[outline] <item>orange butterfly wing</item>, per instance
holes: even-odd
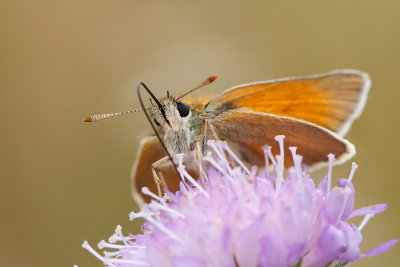
[[[151,198],[141,192],[141,187],[148,187],[152,193],[157,194],[157,189],[152,173],[152,164],[158,160],[159,160],[167,155],[156,136],[149,136],[142,139],[140,143],[140,146],[132,172],[131,178],[131,182],[133,198],[136,200],[139,205],[145,202],[150,202]],[[174,192],[179,189],[179,183],[180,179],[175,170],[169,168],[163,171],[163,175],[169,188]]]
[[[251,111],[260,112],[282,116],[295,118],[317,124],[335,132],[342,136],[346,134],[352,123],[360,114],[365,103],[370,85],[370,80],[368,74],[354,70],[342,70],[338,71],[334,71],[323,74],[296,78],[289,78],[270,81],[253,83],[237,86],[227,90],[212,99],[206,107],[206,111],[216,116],[224,111],[243,107]]]
[[[271,145],[273,155],[279,154],[279,147],[277,141],[275,141],[275,136],[280,135],[285,135],[285,166],[292,166],[293,164],[291,153],[289,147],[294,146],[298,148],[297,153],[303,156],[303,161],[306,165],[315,167],[327,161],[327,155],[331,153],[335,154],[337,159],[336,163],[342,162],[353,156],[355,152],[354,146],[350,143],[336,134],[318,125],[289,117],[280,117],[268,114],[243,110],[240,109],[222,114],[209,122],[220,139],[227,141],[240,158],[250,165],[265,166],[264,155],[261,147],[265,145]]]

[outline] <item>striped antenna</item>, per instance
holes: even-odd
[[[108,118],[127,114],[136,112],[144,110],[141,107],[140,109],[136,109],[122,112],[106,114],[102,114],[92,115],[87,117],[82,121],[87,122],[92,122],[105,119]],[[152,107],[147,107],[146,110],[150,109]]]
[[[186,93],[177,98],[177,100],[178,100],[189,94],[198,89],[207,85],[211,83],[217,79],[217,76],[212,76],[208,78],[196,87],[192,89]]]

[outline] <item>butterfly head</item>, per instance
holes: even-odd
[[[182,101],[176,99],[168,96],[160,100],[161,106],[155,104],[150,110],[150,115],[152,118],[154,123],[164,132],[168,132],[173,131],[173,132],[184,131],[188,127],[188,123],[191,116],[191,111],[189,105]]]

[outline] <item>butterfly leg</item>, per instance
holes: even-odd
[[[159,197],[162,197],[162,193],[161,186],[167,189],[168,189],[166,182],[162,174],[162,170],[170,167],[173,166],[168,156],[165,157],[157,161],[152,164],[152,172],[154,181],[157,187],[157,189]],[[156,173],[160,172],[160,176]]]
[[[195,145],[196,153],[196,157],[198,161],[198,167],[200,178],[203,188],[205,188],[205,183],[202,170],[202,154],[200,146],[200,144],[196,139],[193,143]]]
[[[213,125],[210,122],[209,124],[207,120],[206,122],[206,128],[208,125],[209,130],[210,129],[212,136],[212,138],[216,141],[220,141],[220,140]]]

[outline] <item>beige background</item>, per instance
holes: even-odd
[[[4,1],[0,1],[0,110],[2,114],[0,168],[1,173],[0,200],[0,266],[101,266],[100,262],[80,247],[83,240],[89,240],[92,245],[110,236],[118,223],[127,231],[137,233],[137,226],[128,221],[128,213],[136,207],[130,197],[129,175],[138,145],[139,134],[151,130],[142,113],[91,124],[84,124],[80,120],[88,114],[120,111],[138,107],[135,85],[139,81],[144,81],[161,97],[166,89],[181,94],[210,75],[219,75],[219,79],[202,92],[217,92],[237,84],[280,77],[318,73],[341,68],[356,68],[370,73],[373,85],[364,113],[347,136],[357,147],[358,153],[354,160],[360,165],[355,178],[357,207],[379,203],[389,203],[389,210],[371,220],[364,230],[363,252],[400,234],[399,164],[400,33],[400,1],[223,1],[88,1]],[[396,266],[400,260],[398,244],[393,250],[374,258],[361,260],[352,266]],[[333,170],[335,177],[348,176],[350,162]],[[324,170],[313,175],[320,178]]]

